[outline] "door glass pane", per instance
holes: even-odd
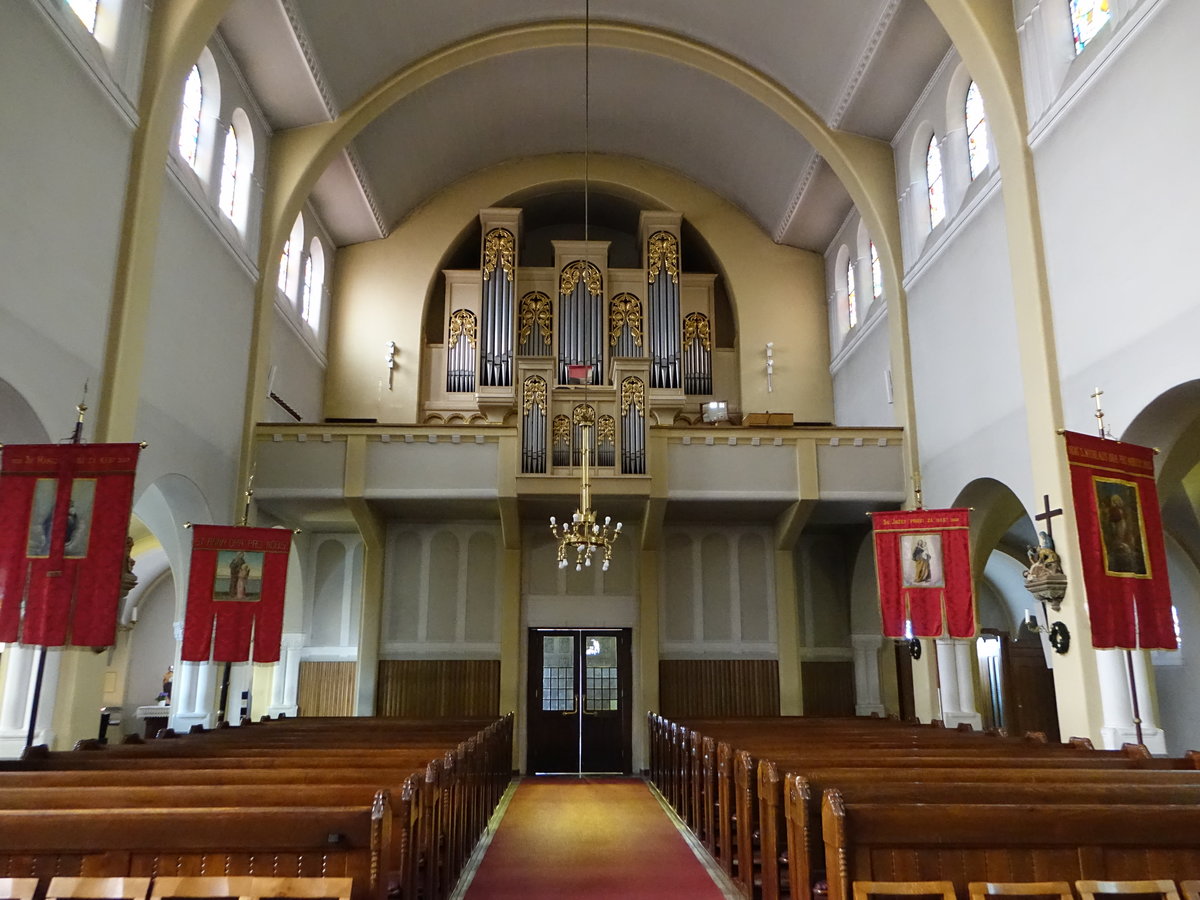
[[[593,635],[586,638],[585,654],[586,660],[586,711],[618,710],[617,641],[616,636],[603,636]]]
[[[542,692],[542,710],[571,712],[575,711],[575,636],[555,636],[545,635],[543,639]]]

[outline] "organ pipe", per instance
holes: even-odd
[[[512,382],[513,334],[515,292],[515,238],[511,232],[501,227],[489,231],[484,240],[482,274],[484,285],[482,311],[483,315],[480,382],[486,386],[510,386]]]

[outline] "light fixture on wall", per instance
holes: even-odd
[[[554,516],[549,517],[551,532],[557,542],[557,559],[559,568],[566,568],[570,561],[567,557],[574,555],[576,572],[592,565],[593,557],[602,556],[601,569],[607,571],[610,565],[613,547],[621,532],[624,523],[612,523],[611,517],[605,516],[602,523],[597,513],[591,508],[590,463],[591,432],[595,425],[593,414],[590,420],[586,413],[579,423],[580,440],[582,444],[580,497],[578,506],[570,520],[559,524]],[[589,230],[590,28],[590,0],[585,0],[584,41],[584,247],[588,246]],[[590,410],[587,400],[587,387],[593,378],[593,366],[570,366],[569,380],[574,383],[582,382],[584,389],[583,410]]]

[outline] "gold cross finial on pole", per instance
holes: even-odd
[[[919,510],[923,509],[921,481],[919,473],[914,472],[913,477],[914,488],[913,486],[915,509]]]
[[[1097,386],[1094,392],[1091,396],[1095,401],[1096,405],[1096,411],[1094,415],[1097,420],[1098,433],[1101,438],[1107,438],[1106,427],[1104,420],[1104,413],[1101,407],[1100,397],[1105,393]]]

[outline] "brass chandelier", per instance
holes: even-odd
[[[591,507],[590,465],[591,431],[594,426],[594,416],[585,415],[579,425],[579,432],[582,444],[580,500],[577,508],[569,522],[558,523],[555,516],[549,517],[551,532],[557,542],[557,559],[559,569],[568,567],[570,555],[574,554],[576,571],[592,566],[593,556],[602,555],[601,570],[607,571],[611,561],[613,546],[623,528],[623,523],[611,524],[611,517],[605,516],[602,524],[598,520],[598,515]],[[584,243],[586,248],[589,234],[589,138],[590,116],[590,0],[585,0],[584,43],[585,52],[584,83]],[[591,382],[594,370],[592,366],[584,366],[586,373],[584,380],[584,409],[587,410],[587,387]]]

